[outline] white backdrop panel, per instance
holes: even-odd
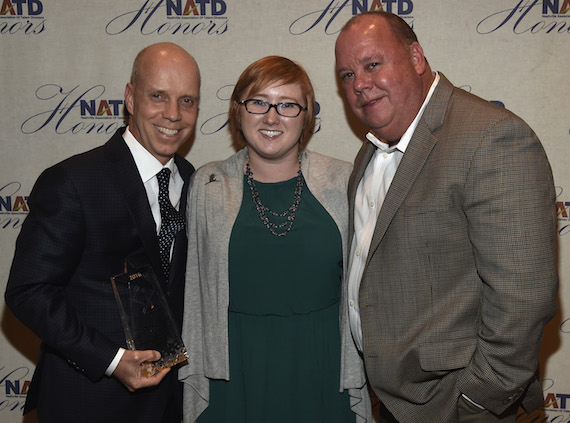
[[[570,245],[570,186],[564,169],[570,152],[570,98],[568,41],[570,37],[570,0],[484,0],[476,2],[401,0],[290,0],[286,2],[254,0],[110,0],[88,1],[56,0],[1,0],[0,5],[0,143],[0,291],[4,291],[18,231],[27,211],[26,198],[41,170],[69,156],[103,144],[123,121],[123,93],[134,57],[140,49],[159,40],[179,43],[195,56],[202,73],[201,107],[194,141],[181,152],[196,166],[227,157],[233,152],[226,124],[229,96],[240,73],[248,64],[266,55],[284,55],[303,64],[313,81],[319,105],[317,128],[308,148],[352,162],[366,130],[351,117],[342,101],[334,70],[334,43],[339,29],[352,15],[381,5],[403,17],[415,30],[433,69],[441,71],[455,84],[490,101],[498,102],[524,118],[540,136],[552,165],[558,194],[561,289],[558,314],[548,326],[540,360],[547,405],[544,422],[570,422],[570,370],[565,362],[570,350],[570,293],[568,289]],[[34,422],[33,418],[21,418],[21,409],[38,353],[39,341],[1,305],[0,358],[0,422]]]

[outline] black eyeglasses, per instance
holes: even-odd
[[[268,102],[264,100],[254,99],[248,99],[237,104],[241,105],[245,105],[246,111],[252,114],[264,114],[268,113],[271,108],[275,108],[276,112],[280,115],[286,117],[297,117],[303,111],[307,111],[307,107],[302,106],[299,104],[291,102],[282,102],[277,104],[273,104]]]

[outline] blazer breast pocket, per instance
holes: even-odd
[[[448,371],[460,369],[467,367],[476,349],[477,339],[476,337],[451,340],[447,340],[421,343],[419,347],[419,356],[421,369],[429,372]]]
[[[467,224],[465,215],[459,206],[454,203],[451,197],[440,198],[432,198],[422,201],[406,202],[402,209],[401,218],[398,222],[400,231],[399,235],[403,237],[412,245],[416,243],[428,248],[431,254],[447,254],[457,249],[464,251],[471,248],[467,242]]]
[[[452,204],[451,197],[445,197],[443,198],[430,198],[419,201],[406,201],[402,208],[403,210],[404,217],[409,217],[445,213],[451,209],[452,209]]]

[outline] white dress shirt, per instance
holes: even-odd
[[[161,220],[160,209],[158,201],[159,186],[156,174],[164,168],[168,168],[171,170],[169,184],[169,197],[172,204],[176,210],[179,210],[181,194],[183,186],[183,180],[172,157],[164,166],[145,148],[137,141],[127,127],[123,134],[123,138],[129,149],[134,159],[145,188],[153,217],[156,224],[156,232],[159,233],[161,224]],[[117,366],[125,351],[122,347],[118,351],[105,373],[107,376],[111,376]],[[171,245],[171,256],[173,247]]]
[[[435,78],[421,107],[414,120],[396,145],[390,146],[377,138],[370,131],[365,137],[377,147],[356,190],[354,217],[354,233],[349,257],[348,274],[348,293],[347,297],[351,332],[358,350],[363,351],[362,332],[358,300],[361,280],[367,259],[379,212],[407,147],[422,115],[440,79],[439,75],[436,71]]]
[[[175,209],[179,210],[180,201],[183,184],[183,180],[174,162],[174,158],[171,158],[164,166],[145,148],[137,141],[128,128],[124,132],[123,137],[133,156],[136,165],[144,185],[153,216],[156,223],[156,232],[159,233],[161,224],[161,218],[158,197],[159,188],[156,174],[164,168],[169,168],[171,172],[169,184],[169,194],[170,200]]]

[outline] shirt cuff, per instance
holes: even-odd
[[[125,351],[125,349],[120,347],[114,358],[110,364],[105,372],[106,377],[107,376],[111,376],[118,365]]]
[[[481,409],[481,410],[485,410],[485,407],[484,407],[477,403],[473,401],[468,397],[464,394],[461,394],[463,398],[464,398],[472,404],[477,407]]]

